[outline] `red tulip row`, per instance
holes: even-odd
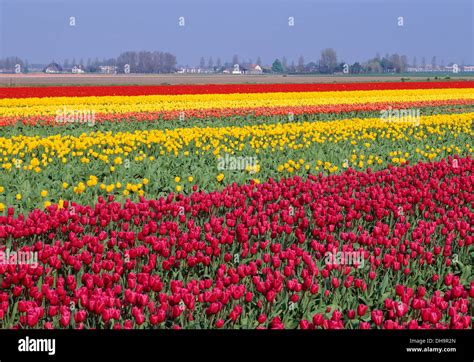
[[[6,241],[3,249],[37,253],[39,265],[0,264],[0,327],[15,328],[136,328],[142,327],[181,328],[373,328],[472,328],[471,310],[474,294],[473,274],[467,266],[474,242],[474,159],[469,157],[388,169],[377,173],[349,170],[341,175],[299,177],[239,186],[234,183],[220,192],[207,193],[196,191],[188,196],[171,194],[166,198],[122,204],[101,198],[92,206],[65,203],[62,209],[55,205],[17,217],[10,208],[7,216],[0,216],[0,238]],[[333,258],[329,263],[327,256],[359,252],[360,259]]]
[[[63,97],[108,96],[127,96],[150,95],[207,94],[250,93],[289,92],[311,92],[334,91],[377,90],[418,89],[459,88],[474,88],[474,81],[439,82],[379,82],[375,83],[365,82],[352,83],[286,84],[221,84],[187,85],[143,86],[83,86],[63,87],[59,86],[45,87],[0,87],[0,98]]]

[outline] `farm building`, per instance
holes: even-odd
[[[249,74],[262,74],[263,72],[263,70],[261,66],[257,64],[252,64],[249,66],[248,73]]]
[[[99,69],[100,73],[107,74],[116,74],[117,72],[117,66],[99,66]]]
[[[74,65],[71,71],[72,71],[72,73],[76,74],[80,74],[85,73],[85,70],[83,66],[81,65]]]
[[[48,73],[59,73],[62,71],[62,67],[57,63],[53,63],[55,62],[49,64],[44,68],[43,72]]]

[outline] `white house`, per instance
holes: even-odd
[[[77,74],[85,73],[85,71],[79,66],[75,65],[72,69],[72,73]]]
[[[252,64],[249,66],[248,73],[249,74],[262,74],[263,72],[263,70],[260,65],[256,64]]]

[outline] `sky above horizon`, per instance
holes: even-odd
[[[167,51],[175,54],[180,65],[197,65],[201,57],[213,57],[214,63],[218,57],[229,62],[236,53],[242,61],[255,60],[260,56],[264,64],[269,64],[276,58],[287,57],[289,64],[303,54],[306,62],[319,60],[321,49],[331,47],[335,49],[339,60],[350,63],[367,60],[376,54],[397,53],[407,55],[410,63],[415,55],[419,65],[424,55],[428,64],[435,55],[438,63],[474,64],[474,0],[445,0],[441,1],[415,0],[311,0],[218,0],[153,0],[122,1],[102,0],[0,0],[0,57],[17,56],[32,63],[71,60],[117,57],[121,52],[129,50]],[[75,26],[70,26],[70,17],[75,17]],[[180,17],[184,17],[184,26],[179,26]],[[294,25],[290,26],[289,17],[294,17]],[[403,26],[399,26],[399,17],[403,17]]]

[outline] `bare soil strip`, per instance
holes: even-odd
[[[207,75],[165,74],[167,75],[145,74],[122,74],[118,75],[96,74],[79,74],[75,75],[65,74],[0,74],[0,86],[40,86],[63,85],[67,86],[80,85],[171,85],[194,84],[253,84],[296,83],[336,83],[359,82],[410,81],[417,81],[428,80],[426,75],[421,76],[413,75],[408,76],[404,75],[378,75],[374,76],[368,75],[357,76],[351,75],[307,75],[303,76],[297,75],[227,75],[219,74]],[[461,75],[459,76],[450,76],[450,80],[472,80],[474,75],[472,76]],[[444,80],[441,75],[438,80]],[[434,80],[434,75],[429,78]]]

